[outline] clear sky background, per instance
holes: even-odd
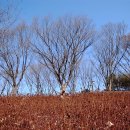
[[[130,26],[130,0],[21,0],[20,5],[21,12],[20,17],[20,19],[22,19],[30,23],[33,18],[33,17],[37,16],[41,18],[48,15],[53,17],[53,18],[66,15],[86,15],[93,20],[96,26],[98,27],[109,22],[124,22]],[[16,1],[18,0],[13,0]]]
[[[99,28],[103,25],[109,22],[115,22],[113,23],[123,22],[127,24],[128,24],[128,32],[130,32],[130,0],[12,0],[17,6],[18,4],[18,8],[20,11],[20,13],[18,17],[18,21],[23,21],[23,20],[30,24],[31,23],[33,18],[35,17],[44,18],[45,16],[49,16],[54,18],[58,18],[58,17],[67,15],[78,16],[87,16],[91,19],[92,19],[97,28]],[[6,5],[8,0],[0,0],[0,6],[4,6]]]
[[[96,26],[99,27],[109,22],[122,22],[122,21],[129,25],[129,31],[130,29],[130,0],[12,0],[13,2],[18,4],[18,7],[20,11],[19,21],[23,20],[29,23],[31,23],[31,22],[34,17],[38,17],[42,18],[45,16],[50,16],[54,18],[55,18],[66,15],[79,15],[84,16],[86,15],[93,20]],[[4,6],[7,1],[11,1],[9,0],[0,0],[0,6]]]

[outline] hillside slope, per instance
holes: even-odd
[[[30,96],[8,97],[0,97],[0,130],[102,130],[106,129],[113,130],[129,130],[130,128],[130,116],[128,115],[130,112],[130,92],[103,92],[99,93],[78,94],[71,96],[65,96],[63,100],[60,96]]]

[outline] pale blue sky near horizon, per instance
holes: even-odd
[[[130,9],[130,0],[21,0],[20,5],[20,10],[21,8],[20,19],[23,20],[24,20],[30,23],[34,17],[36,17],[43,18],[44,16],[48,16],[56,18],[59,17],[66,15],[79,16],[79,15],[83,16],[87,16],[91,19],[93,20],[94,24],[98,27],[99,27],[109,22],[115,22],[113,23],[122,22],[127,23],[129,27],[130,25],[130,13],[129,15]]]

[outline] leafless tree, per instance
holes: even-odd
[[[53,77],[52,76],[50,72],[49,73],[47,69],[46,68],[46,67],[39,63],[35,63],[33,60],[33,62],[29,67],[25,77],[26,77],[26,82],[30,90],[31,95],[32,93],[41,94],[45,94],[49,95],[56,94],[55,88],[54,85],[56,84]]]
[[[12,0],[5,0],[4,3],[4,7],[2,1],[0,1],[0,45],[2,47],[1,45],[4,43],[2,43],[3,41],[3,37],[6,36],[7,36],[9,28],[13,28],[12,27],[15,23],[18,15],[19,13],[18,5],[18,1],[14,3]],[[1,92],[3,95],[3,93],[6,88],[10,88],[9,86],[10,86],[8,81],[4,79],[5,80],[2,80],[1,84],[1,88],[3,83],[3,87]],[[8,95],[10,89],[8,89],[7,92]],[[0,51],[2,49],[1,47]],[[2,77],[1,79],[3,79]],[[8,87],[7,86],[8,84]]]
[[[22,80],[26,70],[29,63],[29,59],[28,58],[29,52],[30,36],[28,32],[27,26],[23,23],[14,29],[8,29],[5,34],[4,32],[0,40],[0,74],[12,87],[12,94],[15,95],[18,93],[18,89],[20,84]]]
[[[34,64],[30,65],[28,72],[28,74],[26,76],[26,80],[28,81],[29,85],[31,88],[32,89],[33,85],[36,90],[36,94],[43,94],[43,85],[42,72],[42,68],[40,67],[43,67],[39,64]]]
[[[124,50],[125,48],[126,52],[123,58],[123,59],[120,64],[120,65],[123,70],[124,71],[119,71],[122,73],[126,74],[128,76],[130,73],[130,34],[127,35],[126,34],[123,38],[126,43],[123,47]],[[128,77],[129,78],[130,80],[130,77]]]
[[[44,68],[43,73],[44,77],[43,75],[43,81],[44,81],[43,85],[45,89],[44,90],[46,94],[51,95],[56,95],[59,93],[56,91],[56,87],[57,85],[58,87],[57,82],[52,74],[49,70],[46,69],[48,68]]]
[[[93,64],[92,66],[91,62],[86,63],[88,64],[84,63],[82,64],[80,68],[80,76],[81,90],[83,91],[88,90],[89,91],[93,91],[94,89],[94,82],[95,78],[94,80],[95,77]]]
[[[66,90],[66,88],[70,82],[72,78],[75,69],[77,69],[84,53],[87,49],[93,42],[94,30],[93,26],[92,21],[85,17],[68,17],[64,18],[61,18],[55,21],[52,21],[46,18],[40,23],[39,23],[35,21],[33,25],[36,36],[36,40],[37,40],[33,46],[34,51],[40,56],[42,64],[46,66],[49,70],[55,77],[60,86],[62,95]]]
[[[123,38],[125,35],[127,26],[123,23],[114,24],[110,23],[105,25],[104,25],[101,31],[100,37],[98,42],[96,46],[95,47],[95,51],[96,63],[94,64],[98,64],[97,70],[103,78],[106,89],[111,91],[112,90],[113,82],[113,76],[116,72],[119,66],[119,64],[124,56],[126,52],[126,49],[122,49],[122,48],[125,44],[125,40],[124,42]]]

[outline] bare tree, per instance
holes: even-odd
[[[88,64],[88,65],[85,63],[82,64],[80,68],[80,78],[81,88],[82,92],[89,91],[93,91],[94,89],[94,81],[95,79],[94,68],[91,62],[89,63]]]
[[[43,94],[50,95],[57,94],[56,90],[55,89],[56,81],[55,83],[54,76],[50,73],[52,72],[48,71],[46,67],[41,64],[37,61],[35,61],[39,59],[38,58],[34,56],[33,58],[36,60],[32,60],[32,62],[28,68],[28,70],[25,75],[26,83],[30,91],[30,94],[35,94],[33,93],[39,94]]]
[[[123,70],[124,71],[119,71],[122,73],[126,74],[128,76],[130,73],[130,34],[127,35],[126,34],[123,38],[126,43],[125,44],[123,47],[123,49],[127,50],[126,51],[125,55],[124,55],[123,59],[120,64],[120,65]],[[130,80],[130,77],[128,77],[129,78]]]
[[[112,90],[113,82],[113,77],[119,67],[119,64],[124,56],[126,52],[126,49],[122,49],[122,48],[125,44],[125,40],[124,42],[123,38],[126,32],[126,25],[124,23],[114,24],[110,23],[103,26],[100,37],[98,43],[95,47],[95,51],[96,63],[94,64],[98,64],[97,70],[103,78],[106,89],[111,91]]]
[[[56,20],[58,21],[51,21],[47,19],[43,19],[45,20],[41,22],[41,24],[35,21],[33,25],[37,40],[33,45],[35,53],[36,53],[40,56],[42,64],[44,64],[55,77],[60,86],[62,95],[66,90],[66,88],[70,82],[72,78],[75,69],[77,69],[84,53],[87,49],[93,42],[94,30],[92,23],[88,18],[78,17],[65,17],[67,18],[63,18]]]
[[[36,94],[43,94],[43,86],[42,71],[42,66],[39,64],[32,64],[34,65],[30,65],[29,70],[29,74],[27,75],[26,76],[27,79],[30,84],[31,88],[32,87],[34,86],[36,89]]]
[[[12,28],[15,23],[17,19],[17,17],[19,13],[18,5],[18,1],[14,3],[12,0],[5,0],[4,3],[4,7],[2,1],[0,1],[0,43],[0,47],[2,47],[1,45],[5,43],[1,43],[3,42],[3,38],[7,36],[9,28]],[[7,96],[9,92],[10,91],[10,86],[9,82],[6,80],[2,78],[1,78],[2,80],[1,85],[2,89],[1,93],[3,94],[5,89],[6,90],[7,90]],[[2,86],[3,83],[3,88]],[[0,49],[1,50],[3,48]],[[6,86],[8,85],[8,87]],[[9,88],[8,90],[7,88],[8,88]]]
[[[44,74],[43,79],[44,82],[43,85],[45,89],[44,90],[46,94],[51,95],[57,95],[58,93],[56,90],[56,86],[58,86],[57,82],[54,77],[52,73],[45,67],[43,71],[43,76]]]
[[[29,48],[30,40],[29,42],[30,36],[28,32],[27,26],[23,23],[14,29],[10,30],[12,29],[7,30],[5,34],[4,32],[0,40],[0,74],[3,78],[7,80],[8,82],[12,87],[12,91],[11,93],[15,95],[18,93],[18,89],[27,68],[29,59],[28,58],[29,52]]]

